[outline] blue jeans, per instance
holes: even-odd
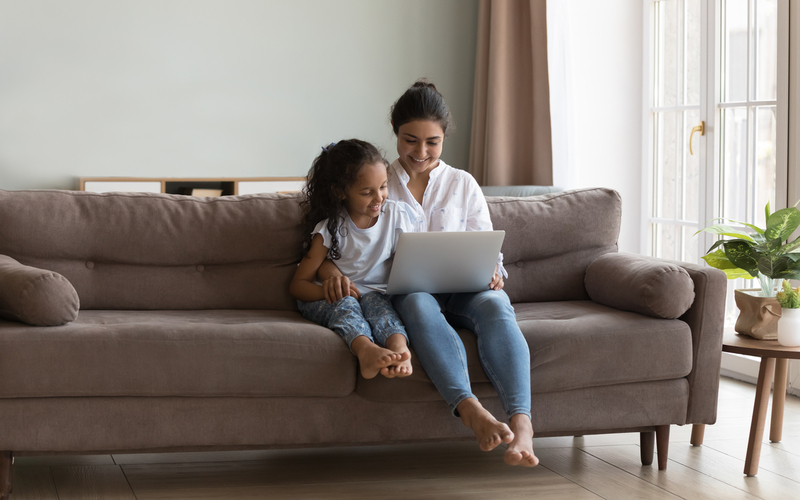
[[[520,413],[530,416],[531,401],[529,349],[516,321],[516,316],[507,294],[503,291],[489,290],[477,293],[439,294],[417,293],[393,296],[392,303],[405,324],[416,354],[423,368],[451,408],[454,415],[458,416],[457,407],[460,402],[469,397],[477,399],[471,391],[465,348],[453,326],[469,329],[475,333],[480,361],[484,370],[494,387],[509,418]]]
[[[360,302],[353,297],[347,296],[332,304],[328,304],[325,300],[313,302],[306,302],[298,301],[298,306],[303,317],[320,325],[331,329],[344,339],[349,347],[358,336],[366,336],[374,343],[384,347],[387,339],[393,334],[400,333],[408,340],[405,329],[401,320],[392,306],[390,297],[380,293],[374,292],[362,296]]]

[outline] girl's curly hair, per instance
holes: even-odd
[[[388,167],[388,164],[378,149],[370,143],[356,139],[341,141],[325,148],[312,164],[303,192],[304,197],[301,203],[304,209],[303,228],[305,236],[304,255],[310,250],[311,232],[320,221],[327,219],[327,228],[332,238],[329,256],[334,260],[341,258],[339,247],[339,232],[344,220],[343,213],[346,208],[344,197],[357,178],[362,166],[381,162]]]

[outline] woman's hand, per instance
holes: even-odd
[[[504,285],[504,281],[502,276],[499,273],[495,272],[493,276],[492,280],[490,284],[490,289],[498,291],[503,289]]]
[[[340,276],[331,276],[323,281],[323,290],[325,299],[329,304],[337,301],[346,296],[352,296],[358,300],[360,300],[360,293],[355,285],[350,281],[348,277],[339,275]]]

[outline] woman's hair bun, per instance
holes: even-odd
[[[434,84],[429,82],[424,78],[417,80],[412,86],[412,88],[429,88],[433,90],[438,92],[435,85]]]

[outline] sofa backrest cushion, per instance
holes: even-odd
[[[77,291],[83,309],[297,309],[287,292],[289,283],[301,256],[302,235],[298,223],[301,217],[298,195],[276,194],[213,198],[196,198],[187,196],[137,193],[111,193],[103,194],[69,191],[32,190],[28,191],[0,191],[0,254],[7,255],[26,265],[57,272],[67,278]]]
[[[583,300],[589,298],[584,285],[584,275],[587,268],[596,258],[610,252],[616,252],[621,220],[621,198],[615,190],[601,188],[591,188],[525,198],[487,197],[494,229],[506,231],[503,247],[504,265],[509,274],[504,287],[513,303],[564,300]]]
[[[70,191],[0,191],[0,252],[26,265],[57,272],[67,278],[79,294],[82,309],[260,309],[293,310],[297,306],[288,293],[288,285],[300,259],[303,236],[299,224],[302,213],[299,194],[271,194],[210,198],[138,193],[93,193]],[[583,280],[587,266],[598,256],[616,251],[622,210],[619,195],[611,189],[593,188],[525,198],[487,198],[494,228],[507,231],[503,247],[506,268],[510,275],[504,287],[513,302],[588,299]]]

